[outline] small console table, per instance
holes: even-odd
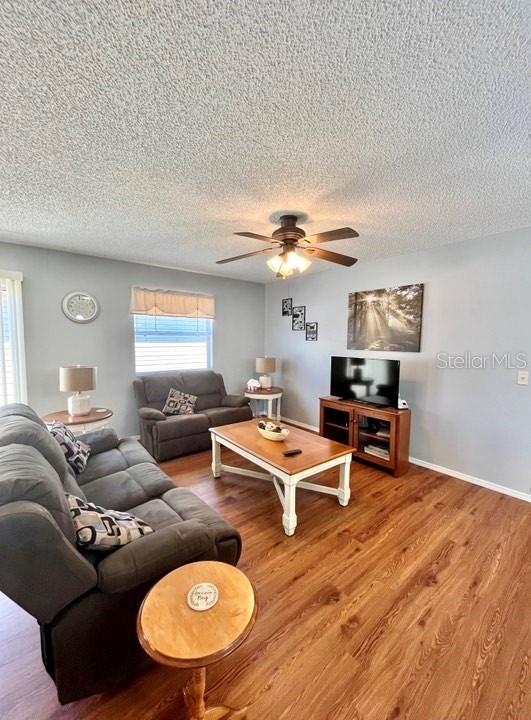
[[[354,448],[353,456],[391,471],[395,477],[405,474],[409,467],[409,446],[411,413],[409,409],[400,409],[374,406],[369,404],[343,400],[332,396],[320,397],[320,435],[335,441],[350,445]]]

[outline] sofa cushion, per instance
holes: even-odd
[[[31,420],[39,425],[44,429],[48,429],[45,423],[30,406],[20,403],[10,403],[0,407],[0,418],[16,415]]]
[[[90,455],[88,461],[85,471],[79,474],[77,479],[81,487],[85,484],[101,477],[127,469],[132,466],[143,463],[155,463],[154,459],[135,438],[125,438],[120,440],[116,448],[99,453]]]
[[[126,592],[151,580],[157,579],[180,566],[191,562],[217,559],[217,553],[212,534],[204,523],[194,520],[176,522],[121,548],[103,558],[97,565],[99,589],[106,594]]]
[[[130,508],[130,512],[147,523],[156,530],[160,529],[167,526],[183,520],[176,510],[172,508],[169,504],[160,498],[156,498],[137,506]]]
[[[66,479],[63,485],[64,491],[71,494],[86,500],[86,496],[77,482],[76,476],[73,471]]]
[[[34,447],[18,444],[12,444],[6,447],[0,447],[0,466],[2,470],[0,476],[0,506],[19,501],[28,501],[39,505],[48,510],[59,527],[70,542],[75,544],[75,536],[73,526],[65,496],[63,486],[57,474],[51,466]]]
[[[130,508],[130,512],[143,520],[150,525],[157,531],[172,524],[190,520],[201,521],[213,534],[214,539],[218,541],[229,538],[239,537],[237,532],[214,510],[191,491],[186,488],[173,487],[162,495],[162,497]]]
[[[71,472],[61,448],[55,439],[50,433],[45,425],[38,423],[29,417],[18,415],[7,415],[0,418],[0,446],[6,446],[14,443],[34,447],[53,468],[64,485]]]
[[[177,372],[171,373],[158,373],[151,375],[142,377],[146,399],[149,406],[156,406],[161,410],[172,387],[184,392],[186,391],[183,385],[182,380],[181,373]]]
[[[98,505],[86,501],[69,493],[65,493],[76,535],[77,544],[86,549],[101,551],[108,551],[127,544],[153,532],[153,528],[144,521],[127,512],[106,509]]]
[[[235,563],[239,558],[241,550],[241,540],[238,532],[214,510],[192,492],[186,488],[175,487],[164,493],[161,498],[178,516],[184,520],[199,520],[212,532],[217,545],[226,541],[234,541],[238,544]],[[140,516],[144,518],[143,514],[139,513]]]
[[[152,463],[143,463],[129,468],[94,480],[83,485],[83,489],[88,501],[120,511],[127,510],[134,506],[141,504],[162,494],[175,486],[168,476]]]
[[[109,451],[118,447],[120,441],[115,430],[109,427],[105,427],[90,431],[89,431],[77,436],[79,440],[83,442],[90,447],[91,453],[93,455]]]
[[[209,420],[205,414],[194,414],[192,415],[182,415],[170,416],[164,421],[156,423],[156,430],[159,441],[163,441],[192,435],[207,432],[210,425]]]
[[[197,396],[188,393],[184,393],[172,387],[169,392],[162,411],[166,415],[193,415],[197,400]]]
[[[189,370],[179,372],[173,371],[154,373],[149,375],[139,376],[135,382],[135,394],[138,406],[162,410],[170,389],[174,388],[182,392],[194,395],[198,398],[195,409],[197,413],[205,408],[219,406],[226,393],[222,376],[211,370]]]
[[[252,413],[248,405],[243,407],[219,407],[206,409],[202,412],[208,417],[211,427],[214,427],[248,420],[252,418]]]
[[[220,405],[222,396],[221,387],[222,382],[218,373],[208,370],[189,370],[181,373],[183,387],[185,392],[190,393],[197,396],[197,401],[195,407],[195,412],[201,412],[204,408],[218,406]]]
[[[58,443],[63,453],[68,464],[76,474],[81,473],[86,467],[90,453],[90,447],[75,437],[71,430],[67,426],[60,422],[54,421],[50,428],[50,433]]]

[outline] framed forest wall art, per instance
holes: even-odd
[[[420,352],[423,298],[424,284],[414,284],[353,293],[349,293],[348,308],[348,327],[347,348],[353,350],[368,350],[414,352]]]

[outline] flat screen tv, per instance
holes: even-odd
[[[352,400],[385,406],[398,407],[400,361],[396,360],[376,359],[357,357],[345,357],[331,356],[331,375],[330,394],[346,400]]]

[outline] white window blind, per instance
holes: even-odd
[[[136,372],[141,373],[167,370],[211,368],[212,352],[212,320],[203,318],[167,317],[134,314],[135,358]]]
[[[14,272],[0,270],[0,405],[15,402],[27,402],[27,397],[22,306],[22,274]]]

